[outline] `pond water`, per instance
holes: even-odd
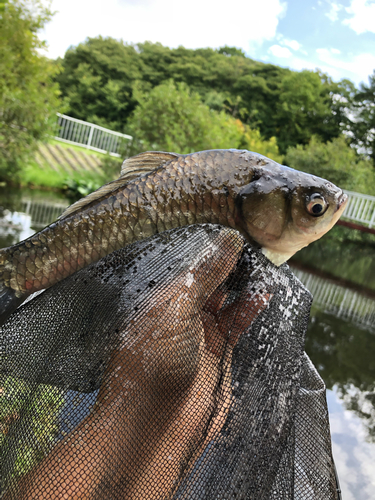
[[[306,341],[306,350],[326,383],[332,438],[333,451],[344,500],[364,500],[375,499],[375,267],[375,243],[369,239],[368,244],[359,244],[355,241],[343,244],[346,239],[326,244],[324,239],[300,253],[293,269],[315,296]],[[57,217],[69,203],[63,196],[45,191],[8,189],[0,188],[0,248],[14,244],[32,234]]]

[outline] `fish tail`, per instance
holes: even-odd
[[[22,295],[22,296],[10,287],[9,287],[4,278],[5,270],[5,265],[10,265],[4,252],[0,251],[0,326],[5,323],[5,322],[15,309],[24,301],[26,297]]]

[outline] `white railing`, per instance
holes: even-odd
[[[31,226],[37,228],[42,228],[56,220],[67,207],[69,203],[58,203],[42,202],[38,202],[28,199],[23,199],[21,203],[22,211],[31,217]]]
[[[331,281],[307,272],[291,267],[293,272],[313,295],[313,304],[323,311],[345,320],[349,320],[365,328],[375,332],[375,300],[365,296],[353,290],[346,288]]]
[[[130,144],[132,136],[113,131],[109,129],[88,122],[73,118],[63,114],[57,113],[57,130],[55,134],[55,139],[68,143],[77,145],[103,153],[107,152],[113,156],[127,156],[126,149]]]
[[[375,224],[375,197],[354,192],[348,191],[344,191],[349,195],[349,199],[347,205],[345,209],[342,217],[346,219],[352,220],[360,223],[368,225],[369,228],[372,228]]]

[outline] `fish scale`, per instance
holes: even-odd
[[[336,222],[343,210],[346,199],[341,190],[327,181],[283,166],[258,154],[242,150],[214,150],[182,155],[174,153],[151,152],[143,153],[125,161],[120,178],[106,185],[70,207],[58,220],[19,244],[0,250],[0,326],[14,309],[32,293],[49,287],[108,254],[127,245],[172,228],[199,223],[217,223],[237,230],[252,243],[263,249],[266,255],[278,266],[298,250],[323,234]],[[308,212],[309,203],[324,203],[325,211],[318,215]]]

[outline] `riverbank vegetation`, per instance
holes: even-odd
[[[41,1],[35,0],[29,1],[17,0],[8,2],[1,0],[0,21],[0,173],[0,180],[7,181],[16,179],[22,175],[22,166],[27,163],[38,146],[39,142],[45,140],[50,132],[55,111],[61,106],[59,87],[54,78],[58,70],[58,66],[38,52],[46,45],[38,38],[38,33],[51,16],[51,11],[43,5]]]

